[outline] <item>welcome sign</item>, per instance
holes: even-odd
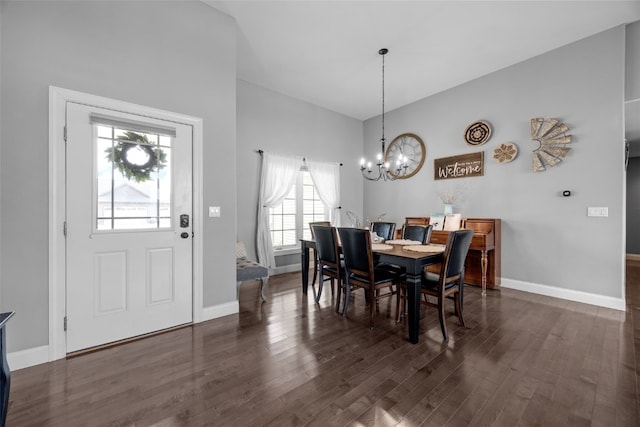
[[[484,160],[483,151],[479,152],[443,158],[434,159],[434,180],[439,180],[478,176],[483,176],[483,172]]]

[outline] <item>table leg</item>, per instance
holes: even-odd
[[[482,280],[481,285],[482,283],[482,296],[486,296],[487,278],[487,268],[488,264],[487,251],[482,249],[481,254],[481,262]]]
[[[309,247],[302,242],[301,245],[301,264],[302,272],[301,270],[302,276],[302,290],[304,295],[308,294],[307,293],[308,287],[309,265]]]
[[[409,342],[413,344],[417,344],[419,340],[420,303],[420,289],[421,287],[420,276],[412,276],[407,273],[406,287],[407,285],[408,307],[408,316],[409,338]]]

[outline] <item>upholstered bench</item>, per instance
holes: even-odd
[[[243,242],[237,242],[236,250],[237,256],[237,288],[238,296],[241,283],[250,280],[261,280],[260,295],[263,301],[267,300],[268,279],[269,277],[268,268],[254,261],[247,259],[246,252]]]

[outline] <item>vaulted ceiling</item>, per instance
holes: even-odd
[[[378,115],[381,111],[381,59],[378,53],[379,48],[388,48],[385,73],[386,109],[391,110],[575,41],[622,24],[640,20],[640,1],[304,1],[221,1],[205,0],[206,3],[235,18],[238,27],[237,44],[238,78],[361,120]]]

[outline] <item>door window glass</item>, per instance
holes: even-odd
[[[96,177],[97,181],[96,220],[96,230],[158,229],[171,227],[171,151],[173,138],[169,136],[130,130],[98,124],[96,128],[97,132],[96,144]]]

